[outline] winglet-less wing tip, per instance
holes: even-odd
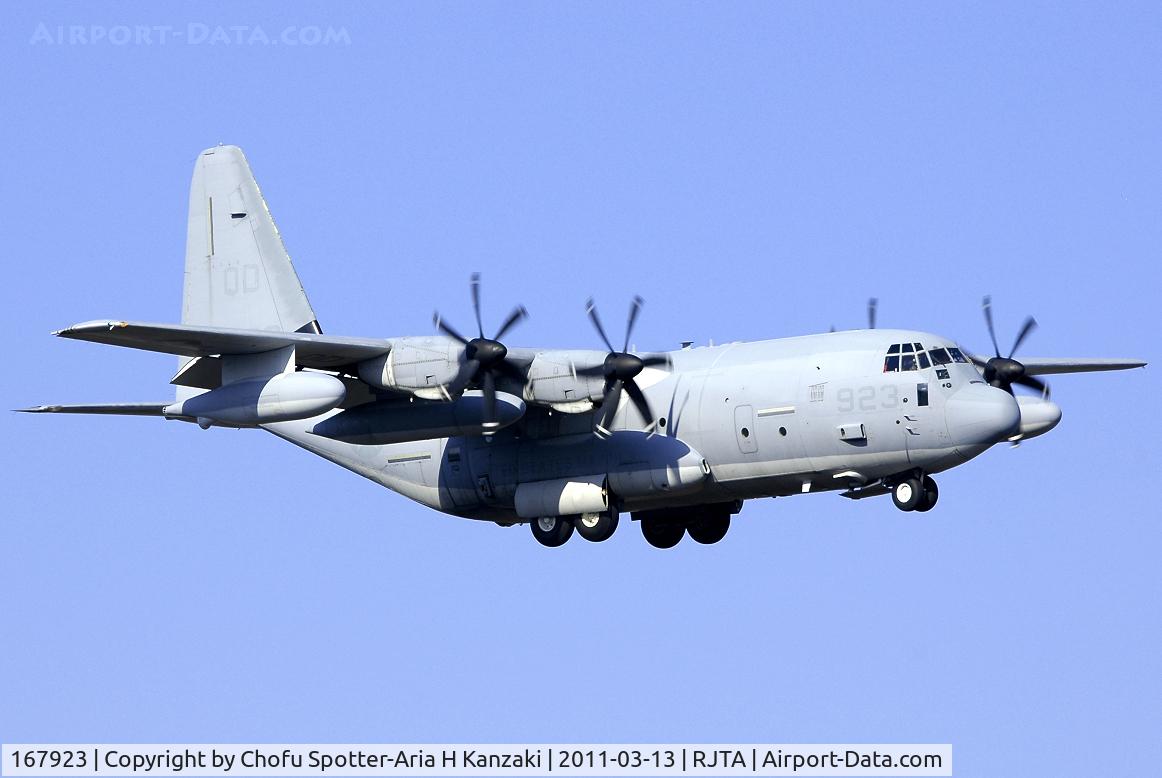
[[[57,331],[53,334],[67,334],[79,332],[110,331],[119,328],[125,328],[130,326],[130,322],[123,320],[98,319],[82,322],[71,325]]]

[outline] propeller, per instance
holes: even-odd
[[[602,365],[579,369],[577,375],[602,375],[606,379],[599,418],[595,419],[595,432],[607,435],[617,410],[622,392],[626,393],[647,423],[653,423],[655,417],[641,389],[636,382],[636,378],[644,368],[670,364],[670,357],[662,355],[640,357],[628,351],[632,331],[643,303],[641,296],[635,296],[629,310],[623,347],[620,351],[614,348],[602,325],[593,298],[587,301],[586,312],[609,352]]]
[[[876,319],[878,303],[878,299],[873,297],[874,298],[869,298],[867,305],[868,329],[876,330]],[[836,332],[836,327],[832,324],[829,331],[832,333]]]
[[[434,315],[434,322],[437,329],[464,345],[464,360],[459,371],[447,388],[449,397],[457,397],[472,384],[481,385],[485,399],[483,425],[487,429],[498,426],[496,419],[496,377],[509,378],[523,383],[525,378],[520,368],[508,360],[508,350],[501,341],[502,337],[521,321],[528,317],[528,312],[523,306],[517,305],[505,320],[492,338],[485,338],[482,322],[480,303],[480,273],[474,273],[471,278],[471,292],[476,322],[478,326],[478,337],[467,339],[443,319],[437,311]]]
[[[994,347],[995,356],[987,360],[970,355],[973,362],[982,368],[985,380],[991,385],[1005,390],[1012,394],[1012,384],[1018,384],[1038,391],[1046,398],[1049,394],[1049,386],[1035,377],[1026,374],[1024,365],[1013,358],[1016,352],[1025,339],[1037,326],[1036,320],[1030,315],[1024,322],[1007,357],[1002,357],[996,337],[992,314],[991,297],[986,295],[981,302],[991,341]]]

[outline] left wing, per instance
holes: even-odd
[[[104,404],[42,405],[16,410],[25,413],[62,413],[149,416],[163,416],[162,410],[171,402],[160,403],[122,403]]]
[[[384,355],[391,350],[391,342],[387,340],[306,333],[225,328],[204,325],[166,324],[100,320],[75,325],[54,333],[61,337],[191,357],[256,354],[294,346],[296,365],[319,369],[331,369]]]

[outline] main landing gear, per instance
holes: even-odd
[[[590,513],[572,516],[538,518],[530,523],[532,533],[538,542],[548,547],[558,547],[568,541],[575,531],[585,539],[592,542],[602,542],[612,536],[618,525],[618,515],[615,510],[611,509],[598,513]]]
[[[715,504],[634,512],[634,518],[640,522],[642,534],[648,543],[657,548],[673,548],[686,535],[699,544],[714,544],[723,539],[729,530],[731,517],[741,509],[741,502]],[[558,547],[566,543],[575,532],[590,542],[602,542],[612,536],[617,529],[619,518],[617,511],[612,508],[602,512],[560,517],[541,517],[529,523],[536,541],[547,547]]]
[[[575,528],[572,520],[564,517],[542,517],[530,522],[532,533],[538,542],[547,547],[559,547],[569,540],[573,533]]]
[[[731,515],[738,512],[740,503],[715,504],[637,512],[633,515],[639,520],[644,538],[652,546],[663,549],[675,547],[687,533],[696,542],[702,544],[713,544],[722,540],[729,530]]]
[[[610,509],[602,512],[582,514],[573,521],[579,535],[587,540],[593,542],[603,542],[613,535],[617,528],[619,519],[618,514],[615,510]]]
[[[892,487],[892,498],[896,507],[903,511],[910,511],[927,512],[935,506],[939,496],[939,492],[936,482],[928,475],[912,476],[896,481]]]

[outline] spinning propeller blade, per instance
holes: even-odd
[[[464,358],[460,370],[447,388],[449,397],[457,397],[472,385],[479,385],[483,391],[484,399],[483,421],[485,429],[497,426],[496,399],[496,376],[502,376],[509,379],[525,380],[522,371],[508,359],[508,351],[500,339],[528,316],[527,310],[521,305],[516,306],[502,324],[493,338],[485,338],[483,329],[480,300],[481,274],[473,273],[470,283],[471,295],[479,336],[468,340],[457,330],[441,318],[438,312],[434,315],[434,323],[440,331],[464,345]]]
[[[1007,357],[1002,357],[996,337],[992,311],[991,296],[986,295],[982,300],[982,308],[990,338],[994,348],[995,356],[986,360],[979,357],[972,357],[973,361],[982,368],[985,380],[991,385],[1005,390],[1012,394],[1012,385],[1016,384],[1035,390],[1048,399],[1050,389],[1046,383],[1031,375],[1027,375],[1025,365],[1014,358],[1015,353],[1030,333],[1038,326],[1036,320],[1031,316],[1027,317],[1022,326]]]
[[[634,327],[644,302],[640,296],[634,296],[628,314],[623,349],[618,352],[613,346],[602,325],[593,298],[587,300],[586,313],[609,351],[602,365],[578,369],[577,375],[602,375],[606,378],[600,413],[595,419],[595,432],[601,435],[608,434],[617,410],[623,389],[648,424],[654,423],[655,417],[636,378],[644,368],[671,364],[669,357],[662,355],[638,356],[629,352],[629,345]]]

